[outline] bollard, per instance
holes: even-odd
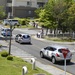
[[[27,73],[28,71],[26,66],[24,66],[22,70],[22,75],[28,74]]]
[[[35,59],[33,58],[31,58],[32,68],[34,71],[35,67]]]

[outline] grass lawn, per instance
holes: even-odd
[[[23,25],[19,26],[15,26],[15,28],[35,28],[33,26],[29,25]],[[7,25],[3,27],[10,28],[10,27],[11,26]]]
[[[68,37],[65,38],[64,36],[64,38],[52,37],[45,36],[44,39],[55,41],[60,42],[74,42],[75,40],[67,38]]]
[[[37,67],[36,68],[35,70],[32,70],[32,65],[26,61],[25,61],[20,58],[14,56],[13,59],[14,60],[7,60],[7,57],[2,57],[0,53],[0,75],[22,75],[22,67],[25,66],[27,67],[28,71],[29,72],[25,75],[33,75],[37,73],[45,73],[47,75],[52,75],[44,71]]]

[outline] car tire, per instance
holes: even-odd
[[[19,43],[22,44],[22,43],[19,39]]]
[[[43,52],[40,52],[40,57],[43,58],[44,58],[44,56]]]
[[[52,57],[52,63],[55,64],[56,62],[56,61],[55,57]]]
[[[15,41],[16,42],[17,42],[16,38]]]

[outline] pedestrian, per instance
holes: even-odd
[[[33,20],[33,27],[35,27],[35,22]]]
[[[41,38],[41,32],[38,32],[37,35],[38,38]]]

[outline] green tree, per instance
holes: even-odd
[[[71,12],[73,11],[74,13],[73,9],[74,10],[73,8],[75,7],[73,4],[75,3],[73,0],[48,0],[47,4],[45,5],[43,9],[40,10],[39,14],[40,20],[42,23],[42,25],[48,29],[58,30],[58,29],[62,30],[63,33],[67,31],[69,31],[74,30],[74,21],[75,17],[73,17],[74,15],[75,14]],[[70,11],[71,13],[69,13]],[[71,25],[72,23],[73,25]]]
[[[68,11],[69,17],[68,19],[70,23],[70,26],[71,30],[75,32],[75,3],[73,4],[72,5],[69,9]]]

